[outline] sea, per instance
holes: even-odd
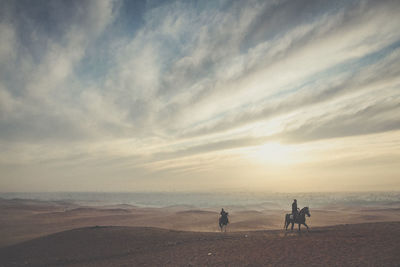
[[[70,203],[87,206],[129,205],[140,207],[151,207],[155,208],[172,207],[178,207],[192,209],[211,209],[224,207],[234,209],[244,209],[263,210],[270,209],[285,210],[289,209],[293,199],[297,199],[299,207],[307,206],[311,208],[342,207],[344,208],[354,206],[372,208],[377,207],[400,208],[400,192],[395,192],[343,192],[305,193],[243,192],[20,192],[0,193],[0,198],[7,199],[23,199],[28,200],[65,202]]]

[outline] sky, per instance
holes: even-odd
[[[400,15],[400,1],[316,1],[310,0],[282,1],[100,1],[14,1],[0,0],[0,192],[53,191],[272,191],[276,192],[383,191],[400,190]]]

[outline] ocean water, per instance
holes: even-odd
[[[29,199],[45,201],[60,201],[89,206],[112,205],[127,204],[142,207],[170,207],[177,206],[189,208],[219,208],[224,207],[234,209],[247,209],[262,210],[269,209],[290,210],[291,204],[295,197],[298,201],[298,206],[301,207],[307,206],[311,208],[318,208],[330,206],[341,207],[357,206],[366,207],[400,207],[400,192],[374,192],[352,193],[276,193],[230,192],[206,192],[202,193],[184,192],[83,192],[54,192],[32,193],[26,192],[24,193],[0,193],[0,198],[7,199]]]

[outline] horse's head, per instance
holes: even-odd
[[[304,212],[309,218],[311,216],[309,210],[309,208],[307,207],[304,208]]]

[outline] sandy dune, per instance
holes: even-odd
[[[377,223],[344,225],[320,228],[316,228],[308,232],[299,233],[295,231],[286,234],[282,230],[218,233],[176,231],[156,228],[134,227],[93,227],[74,229],[38,238],[12,246],[0,248],[0,258],[1,266],[21,266],[25,265],[36,266],[64,265],[73,266],[136,266],[140,265],[163,266],[277,266],[398,266],[400,262],[399,246],[400,236],[400,222],[392,223]]]
[[[312,216],[306,220],[311,227],[310,232],[286,232],[282,230],[285,210],[249,210],[229,208],[231,222],[226,233],[220,233],[217,224],[219,215],[217,209],[193,209],[189,207],[149,208],[141,208],[128,205],[120,205],[96,207],[86,207],[64,202],[52,202],[0,199],[0,266],[19,266],[23,265],[36,266],[61,265],[96,266],[167,265],[201,265],[237,266],[250,265],[294,265],[298,266],[313,265],[318,266],[337,265],[400,266],[400,214],[398,206],[369,208],[361,207],[333,207],[310,210]]]
[[[189,207],[149,208],[140,208],[128,205],[118,205],[98,207],[85,207],[63,202],[52,202],[21,200],[10,200],[0,199],[0,247],[15,244],[38,237],[58,232],[77,228],[93,226],[140,226],[153,227],[176,230],[211,232],[219,232],[218,223],[219,212],[218,208],[205,210],[193,210]],[[398,205],[390,208],[386,207],[368,209],[357,207],[348,208],[336,207],[331,207],[324,209],[310,209],[311,217],[306,220],[311,227],[325,226],[341,224],[375,222],[400,221],[400,214]],[[267,230],[282,229],[285,211],[281,210],[250,210],[227,208],[230,213],[230,224],[228,229],[230,232],[239,231]]]

